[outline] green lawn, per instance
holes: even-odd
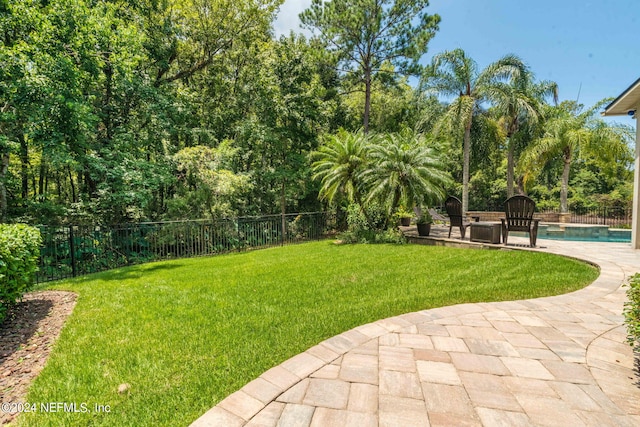
[[[49,285],[53,289],[73,290],[79,294],[78,302],[46,366],[29,391],[28,402],[87,403],[90,410],[95,404],[110,405],[111,413],[37,413],[19,417],[19,425],[185,426],[226,396],[271,367],[329,337],[359,325],[407,312],[466,302],[509,300],[559,294],[582,288],[598,276],[596,268],[576,261],[542,253],[461,249],[412,245],[337,245],[325,241],[208,258],[187,259],[136,266]],[[117,394],[118,385],[126,382],[132,386],[127,394]]]

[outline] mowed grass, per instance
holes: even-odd
[[[208,258],[187,259],[136,266],[49,285],[53,288],[78,292],[78,303],[51,355],[50,361],[29,390],[29,403],[55,402],[86,404],[89,412],[34,413],[21,415],[17,424],[33,426],[102,426],[186,426],[221,400],[268,369],[327,338],[368,322],[412,311],[467,302],[510,300],[560,294],[582,288],[598,277],[597,269],[584,263],[544,253],[476,250],[410,245],[336,245],[325,241]],[[127,383],[131,387],[124,395],[117,392],[119,384]],[[110,407],[110,412],[95,413],[95,404]]]

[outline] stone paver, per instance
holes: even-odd
[[[623,325],[622,309],[626,296],[622,286],[626,278],[640,270],[640,251],[633,251],[628,244],[547,241],[539,239],[536,250],[577,257],[599,265],[601,272],[599,278],[587,288],[566,295],[529,300],[458,305],[411,313],[360,326],[323,342],[269,370],[201,416],[192,426],[436,426],[445,425],[468,426],[640,426],[640,389],[631,348],[625,343],[626,331]],[[526,238],[511,238],[509,247],[519,249],[526,246]]]

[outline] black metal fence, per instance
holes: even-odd
[[[609,207],[587,208],[578,208],[574,207],[570,209],[571,213],[571,222],[581,224],[589,224],[606,225],[612,227],[624,227],[628,228],[631,227],[632,218],[632,209],[623,207]]]
[[[631,228],[632,212],[632,208],[622,207],[581,207],[569,206],[570,223],[579,224],[604,225],[615,228]],[[540,212],[545,213],[559,214],[561,209],[545,209]]]
[[[262,248],[320,239],[336,228],[335,215],[325,212],[235,218],[215,221],[197,220],[128,224],[109,226],[68,226],[62,227],[40,226],[43,243],[36,281],[43,282],[67,278],[152,261],[219,254],[256,248]]]
[[[619,228],[631,228],[632,216],[632,209],[628,207],[612,206],[614,207],[582,207],[570,206],[569,209],[571,223],[580,224],[606,225],[610,227]],[[488,205],[479,211],[498,212],[504,212],[504,205]],[[556,214],[560,213],[560,208],[554,209],[542,209],[538,211],[541,213],[552,213]]]

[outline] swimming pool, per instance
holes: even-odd
[[[631,238],[629,234],[629,237],[605,236],[590,237],[568,236],[538,236],[542,239],[555,240],[574,241],[597,242],[608,242],[629,243],[631,242]]]
[[[625,229],[612,229],[605,225],[558,224],[540,224],[538,231],[538,238],[542,239],[580,241],[609,242],[621,242],[619,243],[631,242],[631,230]]]

